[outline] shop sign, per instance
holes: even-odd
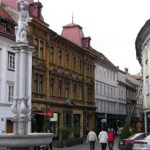
[[[50,118],[54,118],[53,117],[54,112],[52,110],[48,110],[47,112],[47,116]]]
[[[106,122],[106,119],[101,119],[101,122],[104,123]]]
[[[58,119],[58,113],[54,113],[53,117],[49,119],[51,120],[49,121],[56,121],[57,123]]]

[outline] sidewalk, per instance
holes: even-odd
[[[55,148],[54,146],[53,150],[89,150],[90,148],[89,147],[89,143],[84,142],[83,144],[78,145],[70,147],[60,148]],[[113,150],[119,150],[118,147],[118,137],[116,137],[115,140]],[[101,150],[101,146],[99,142],[96,142],[95,146],[95,150]],[[107,148],[106,150],[108,150],[108,145]]]

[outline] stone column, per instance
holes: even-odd
[[[32,46],[31,48],[28,44],[24,44],[20,43],[20,44],[13,46],[12,45],[12,49],[16,52],[16,57],[15,61],[16,65],[16,77],[15,82],[16,82],[15,86],[14,101],[13,105],[12,106],[12,111],[15,115],[13,120],[14,122],[14,133],[19,135],[23,135],[28,133],[28,124],[30,120],[31,106],[31,86],[32,68]]]

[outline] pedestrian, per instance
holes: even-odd
[[[108,142],[109,150],[113,150],[113,148],[115,137],[113,130],[114,129],[109,129],[108,127]]]
[[[88,134],[87,137],[87,142],[91,143],[90,144],[90,150],[95,150],[95,143],[97,140],[97,136],[94,130],[95,129],[91,129]]]
[[[107,133],[105,129],[106,128],[102,128],[102,131],[99,133],[98,138],[101,145],[102,150],[106,150],[108,137]]]

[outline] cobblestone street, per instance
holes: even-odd
[[[60,148],[55,148],[54,146],[53,150],[90,150],[89,145],[90,144],[85,142],[82,144],[70,147]],[[113,150],[119,150],[118,147],[118,136],[115,140],[115,141],[114,145]],[[95,149],[96,150],[101,150],[101,146],[99,142],[96,142]],[[108,150],[108,145],[107,148],[106,150]]]

